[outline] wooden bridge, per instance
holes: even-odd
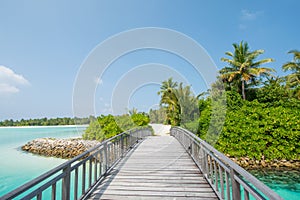
[[[108,140],[79,156],[63,164],[1,197],[0,200],[9,199],[61,199],[65,200],[74,199],[185,199],[231,199],[235,200],[244,199],[283,199],[261,182],[208,144],[190,132],[178,127],[173,127],[170,132],[170,136],[153,136],[150,128],[127,131]]]

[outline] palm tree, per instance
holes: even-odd
[[[161,89],[158,93],[158,95],[162,95],[160,94],[164,95],[166,93],[171,93],[173,89],[177,87],[178,85],[178,83],[177,82],[173,82],[172,76],[171,79],[170,77],[167,81],[163,81],[161,86],[160,89]]]
[[[131,110],[128,110],[129,115],[131,116],[137,114],[138,114],[138,110],[137,109],[133,107]]]
[[[197,102],[198,104],[197,99],[193,94],[190,86],[186,86],[184,87],[182,82],[181,82],[178,87],[178,88],[174,90],[174,93],[178,102],[179,116],[179,120],[184,123],[186,122],[193,121],[195,116],[197,113],[198,109]]]
[[[290,53],[294,54],[294,56],[293,61],[285,63],[282,67],[283,71],[292,71],[292,73],[286,76],[288,82],[290,86],[291,87],[293,88],[299,86],[300,84],[300,51],[294,50],[287,52]]]
[[[233,44],[234,52],[226,52],[225,54],[232,58],[221,58],[222,62],[226,62],[230,65],[220,70],[220,76],[224,82],[228,82],[229,84],[237,86],[241,90],[243,99],[246,100],[245,88],[249,83],[257,84],[257,77],[262,76],[268,76],[275,70],[270,68],[260,67],[260,65],[274,61],[273,59],[269,58],[257,61],[254,60],[260,55],[264,53],[264,50],[256,50],[251,52],[249,49],[248,43],[241,41],[240,44],[235,43]]]
[[[170,123],[174,125],[177,123],[175,119],[177,115],[178,107],[178,100],[175,95],[174,92],[175,88],[179,85],[178,84],[177,82],[173,82],[173,80],[174,79],[170,78],[166,81],[163,81],[161,86],[160,89],[161,89],[158,93],[158,95],[161,95],[160,105],[167,105],[167,111],[166,109],[167,117],[167,123],[170,124]]]

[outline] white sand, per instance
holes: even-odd
[[[169,135],[170,131],[171,125],[155,124],[150,124],[148,125],[152,126],[153,129],[156,136],[157,135],[162,136]]]

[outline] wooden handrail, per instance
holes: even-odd
[[[30,199],[34,198],[38,199],[42,199],[44,191],[51,189],[51,199],[57,199],[60,194],[62,199],[66,200],[73,199],[79,199],[85,196],[85,195],[99,180],[103,178],[113,165],[114,165],[135,145],[145,137],[152,135],[152,132],[150,128],[137,128],[124,132],[104,141],[98,145],[47,172],[17,188],[1,197],[0,200],[4,200],[16,198],[21,199]],[[59,187],[61,193],[57,192]],[[79,176],[80,172],[82,176]],[[87,165],[89,166],[87,170]]]
[[[256,199],[262,199],[283,200],[280,196],[259,180],[244,169],[235,163],[223,154],[218,151],[210,145],[189,131],[184,129],[180,127],[171,127],[170,134],[176,138],[183,146],[190,155],[204,175],[204,176],[220,199],[225,199],[225,193],[226,195],[226,199],[240,200],[243,195],[245,199],[249,199],[249,195],[251,195]]]

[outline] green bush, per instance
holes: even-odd
[[[222,132],[215,145],[216,148],[222,152],[237,157],[246,157],[260,159],[263,157],[266,159],[300,159],[300,104],[298,100],[279,101],[275,104],[265,103],[261,103],[256,100],[251,102],[247,101],[243,101],[240,97],[232,92],[228,92],[227,95],[227,111],[224,125],[222,128]],[[212,130],[210,132],[211,126],[217,126],[221,122],[211,122],[212,113],[210,100],[208,98],[206,106],[202,107],[201,115],[199,119],[199,130],[198,135],[202,138],[209,142],[214,141],[214,135]]]
[[[89,126],[86,130],[82,137],[84,138],[82,139],[104,141],[102,140],[108,139],[118,134],[130,129],[137,127],[143,126],[147,126],[150,120],[148,116],[142,113],[136,113],[132,115],[126,115],[116,116],[108,115],[106,116],[102,115],[95,120],[91,122]]]
[[[267,107],[266,104],[260,103],[256,101],[251,102],[247,102],[238,110],[230,110],[227,115],[223,131],[216,145],[217,149],[232,156],[243,157],[247,156],[251,158],[260,159],[263,157],[267,159],[300,159],[300,120],[299,118],[300,114],[299,109],[286,108],[282,106],[274,107]]]
[[[147,126],[149,124],[150,120],[150,119],[146,114],[140,113],[136,113],[138,114],[133,114],[131,117],[131,118],[135,125],[140,126]]]
[[[180,126],[186,129],[195,134],[197,134],[199,130],[199,124],[198,120],[193,121],[184,123],[183,122]]]

